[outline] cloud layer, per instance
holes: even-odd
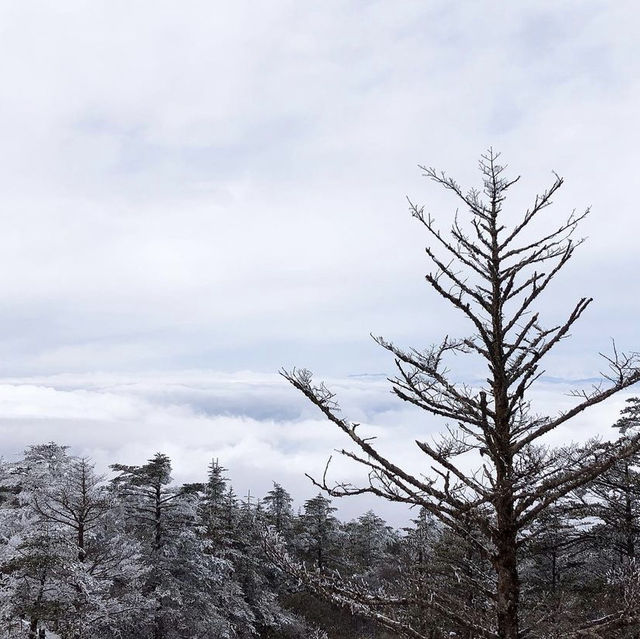
[[[195,1],[179,8],[167,2],[18,3],[1,6],[3,79],[0,89],[0,185],[3,195],[0,286],[3,300],[1,358],[5,375],[67,371],[205,368],[274,371],[283,363],[307,364],[337,374],[379,370],[383,359],[368,342],[369,331],[417,343],[435,341],[448,319],[423,285],[425,238],[408,218],[405,194],[425,204],[447,226],[456,204],[419,177],[418,162],[449,169],[464,185],[477,185],[476,158],[490,143],[503,150],[505,159],[526,177],[512,199],[513,211],[527,205],[557,169],[568,181],[548,224],[575,207],[594,206],[583,232],[592,237],[548,299],[549,312],[564,310],[567,293],[592,294],[599,301],[566,368],[591,369],[580,354],[601,349],[610,334],[629,344],[634,336],[639,296],[630,295],[625,273],[637,271],[637,217],[632,193],[640,146],[636,118],[640,90],[636,30],[640,10],[632,3],[521,2],[497,9],[495,3],[402,2],[326,2],[316,7],[284,0],[261,6],[242,0],[231,5]]]
[[[333,454],[330,478],[339,481],[361,482],[364,474],[352,464],[334,453],[349,444],[341,433],[279,376],[250,373],[223,374],[201,371],[183,373],[63,375],[39,378],[5,379],[0,384],[0,428],[3,432],[1,451],[7,458],[15,458],[26,445],[54,440],[71,446],[71,453],[92,457],[101,471],[107,472],[110,463],[142,464],[157,451],[171,455],[176,481],[203,481],[208,463],[215,457],[228,471],[239,494],[261,497],[276,480],[294,494],[298,506],[317,492],[305,474],[321,478],[328,457]],[[443,423],[393,398],[385,379],[370,377],[327,380],[347,418],[362,424],[368,436],[375,436],[381,450],[414,473],[430,473],[428,461],[414,444],[415,439],[429,440],[443,430]],[[547,439],[551,444],[583,441],[594,435],[613,436],[611,427],[625,399],[620,397],[579,417]],[[534,393],[534,410],[552,414],[575,403],[565,395],[571,384],[552,380],[541,383]],[[372,506],[397,523],[406,521],[406,510],[368,499],[340,501],[341,512],[346,516],[355,515]]]

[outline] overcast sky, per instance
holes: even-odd
[[[274,373],[280,366],[303,365],[337,381],[357,418],[372,424],[397,447],[438,425],[393,404],[381,377],[352,377],[390,372],[392,363],[368,337],[371,331],[406,345],[427,345],[461,326],[424,286],[426,238],[408,214],[406,195],[421,203],[447,227],[457,204],[421,176],[418,163],[445,169],[466,186],[478,185],[477,158],[490,145],[501,151],[513,174],[524,175],[506,208],[517,213],[560,172],[567,181],[547,215],[551,224],[574,208],[593,207],[581,233],[590,237],[550,291],[542,309],[554,319],[570,309],[573,299],[588,294],[596,299],[572,337],[550,361],[547,374],[562,381],[597,376],[598,356],[614,335],[622,349],[639,350],[637,170],[640,165],[640,45],[640,10],[635,2],[348,1],[300,2],[28,1],[0,1],[0,179],[1,207],[0,422],[5,432],[0,448],[9,456],[27,444],[52,438],[104,464],[112,460],[139,464],[159,448],[173,456],[178,479],[195,479],[210,456],[220,457],[240,487],[258,492],[270,478],[289,483],[299,499],[311,493],[301,474],[322,469],[324,457],[341,441]],[[621,404],[615,402],[566,433],[567,438],[608,428]],[[548,399],[565,384],[546,382],[538,393],[555,407],[565,400]]]

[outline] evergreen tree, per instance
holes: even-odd
[[[390,526],[380,517],[371,510],[369,510],[354,521],[347,524],[345,528],[345,533],[347,540],[347,550],[350,562],[356,572],[365,574],[383,566],[390,561],[392,547],[396,540],[396,536]]]
[[[304,510],[299,519],[300,532],[298,536],[298,543],[304,559],[314,564],[318,571],[322,572],[335,565],[335,550],[337,546],[339,534],[338,521],[333,514],[337,509],[331,506],[331,501],[320,494],[304,502]]]
[[[638,542],[640,534],[640,473],[638,469],[640,462],[640,452],[633,456],[618,460],[604,473],[588,484],[586,493],[583,492],[584,511],[600,520],[601,524],[596,529],[597,533],[609,546],[613,561],[627,566],[634,562],[638,549]],[[622,410],[620,418],[613,426],[623,435],[630,429],[638,429],[640,425],[640,398],[633,397],[627,400],[627,406]]]
[[[209,466],[207,481],[202,488],[203,493],[200,504],[200,520],[204,530],[204,535],[210,545],[211,552],[217,556],[222,557],[228,556],[234,544],[233,539],[236,522],[236,499],[225,475],[226,469],[219,465],[218,460],[213,460]]]
[[[79,563],[86,560],[89,535],[109,510],[110,505],[105,493],[99,486],[103,478],[95,475],[93,467],[85,457],[79,459],[71,459],[60,481],[44,487],[42,493],[36,493],[33,500],[35,509],[44,520],[57,523],[64,528],[70,529],[75,537]]]
[[[280,484],[273,482],[273,489],[269,491],[263,499],[263,503],[265,507],[266,520],[269,525],[273,526],[276,532],[288,538],[293,524],[293,518],[292,499],[290,495]]]
[[[14,498],[5,502],[1,511],[3,535],[6,541],[2,555],[2,572],[6,577],[2,584],[2,595],[4,614],[9,619],[17,617],[26,619],[28,626],[28,637],[35,639],[47,623],[56,625],[67,614],[75,594],[67,579],[72,571],[73,556],[58,523],[47,520],[40,515],[35,507],[36,497],[47,489],[61,484],[70,463],[66,448],[52,442],[28,447],[21,461],[4,466],[3,484],[11,486]]]
[[[146,604],[138,620],[138,627],[132,629],[131,634],[156,639],[169,639],[179,636],[197,620],[210,619],[218,630],[219,613],[213,605],[208,605],[205,595],[220,579],[217,562],[205,553],[196,536],[195,523],[196,505],[192,489],[182,491],[171,487],[171,462],[166,455],[158,453],[143,466],[111,465],[119,474],[112,482],[125,504],[131,520],[131,531],[141,543],[142,558],[146,571],[143,587]],[[194,607],[188,610],[188,604]]]

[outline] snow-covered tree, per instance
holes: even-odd
[[[303,511],[298,522],[300,529],[297,539],[302,555],[305,560],[314,564],[317,569],[321,572],[335,565],[336,551],[340,534],[339,523],[333,514],[337,509],[331,505],[331,501],[320,493],[305,502]]]
[[[380,517],[370,510],[345,526],[346,543],[348,556],[356,572],[365,573],[382,566],[390,560],[393,543],[397,542],[397,537],[392,528]]]
[[[30,446],[21,461],[3,465],[2,482],[5,487],[10,487],[13,498],[5,501],[0,511],[0,527],[4,541],[2,549],[2,573],[6,576],[1,583],[3,616],[8,619],[26,619],[30,639],[36,637],[45,624],[55,624],[68,615],[75,593],[69,582],[69,576],[73,570],[74,557],[59,524],[47,520],[39,514],[35,505],[37,496],[62,482],[70,463],[66,448],[51,442],[47,444]]]
[[[639,550],[638,545],[640,538],[640,452],[633,456],[616,461],[608,470],[588,484],[587,490],[582,493],[582,511],[588,516],[595,516],[601,523],[593,529],[592,535],[597,535],[610,549],[613,560],[625,565],[634,561]],[[640,429],[640,398],[629,399],[614,427],[623,434],[630,429]]]
[[[233,567],[227,557],[216,555],[206,534],[209,522],[200,520],[202,513],[211,513],[212,499],[219,498],[210,493],[203,504],[199,496],[202,485],[186,485],[178,488],[172,485],[170,459],[160,452],[142,466],[112,465],[113,469],[119,473],[113,483],[129,514],[131,530],[142,546],[142,562],[147,570],[141,589],[147,603],[141,612],[137,627],[131,629],[131,636],[153,639],[170,639],[195,636],[232,637],[253,633],[253,620],[246,610],[240,591],[233,583]]]
[[[294,515],[292,505],[293,500],[291,496],[280,484],[273,482],[273,487],[262,500],[265,508],[265,515],[267,523],[273,527],[277,533],[287,537],[291,531]]]

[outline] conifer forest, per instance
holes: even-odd
[[[49,443],[29,447],[18,461],[1,464],[0,498],[2,637],[126,638],[243,637],[303,638],[476,637],[467,624],[489,625],[493,603],[491,567],[471,544],[445,527],[424,508],[415,511],[408,526],[395,530],[371,510],[351,521],[338,520],[331,499],[322,493],[296,506],[285,488],[275,483],[258,498],[239,497],[219,460],[213,460],[200,484],[176,485],[171,480],[171,459],[159,452],[138,466],[113,465],[114,477],[108,481],[96,474],[90,461],[70,455],[63,445]],[[640,458],[620,462],[549,509],[519,549],[525,624],[531,637],[598,636],[577,631],[584,620],[615,621],[609,637],[637,637],[631,623],[637,613],[640,585],[635,563],[640,527]],[[617,427],[640,417],[640,400],[632,400]],[[384,598],[389,605],[377,621],[371,610]],[[388,627],[391,621],[413,629],[406,633]],[[580,449],[566,450],[567,456],[581,456]]]

